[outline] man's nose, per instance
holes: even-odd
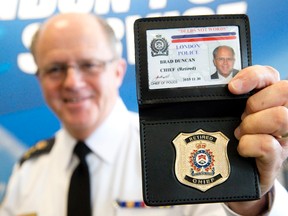
[[[223,58],[223,63],[227,64],[228,62],[229,64],[229,59],[225,58]]]
[[[71,88],[77,88],[83,86],[84,82],[83,76],[81,72],[77,66],[71,65],[69,66],[67,66],[66,74],[65,78],[64,83],[65,86]]]

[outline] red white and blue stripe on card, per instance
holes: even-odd
[[[192,34],[178,35],[174,35],[170,38],[172,38],[172,43],[181,43],[186,42],[184,43],[191,42],[209,41],[228,40],[233,40],[237,38],[236,33],[237,32],[220,32],[222,33],[218,33],[200,34]]]

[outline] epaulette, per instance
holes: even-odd
[[[54,137],[49,139],[41,141],[40,141],[33,146],[26,152],[24,154],[20,160],[19,162],[20,166],[27,160],[37,157],[41,155],[49,153],[53,146],[55,142],[55,138]]]

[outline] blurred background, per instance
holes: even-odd
[[[41,22],[54,14],[74,11],[98,14],[107,19],[116,32],[117,37],[121,39],[123,55],[128,60],[128,70],[121,91],[121,95],[129,110],[137,111],[137,103],[136,99],[133,24],[136,19],[144,17],[167,16],[211,14],[248,14],[250,21],[252,44],[252,60],[253,64],[269,65],[275,67],[280,73],[282,79],[286,79],[288,75],[288,51],[287,35],[288,31],[288,1],[280,0],[269,1],[255,0],[147,0],[77,0],[43,0],[39,1],[33,0],[0,0],[0,202],[5,191],[6,185],[12,170],[13,164],[17,161],[24,151],[39,140],[51,137],[60,126],[59,122],[54,115],[44,103],[38,83],[34,74],[36,69],[28,48],[30,44],[31,37]],[[279,177],[284,181],[288,182],[288,171]]]

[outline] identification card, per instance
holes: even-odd
[[[237,70],[241,69],[241,60],[240,47],[239,30],[239,26],[218,26],[216,27],[197,27],[154,30],[147,30],[147,47],[148,69],[149,89],[175,88],[197,86],[203,86],[221,84],[226,84],[233,77],[229,75],[227,79],[211,79],[211,75],[216,72],[215,61],[213,55],[213,51],[218,47],[228,46],[235,53],[231,55],[226,54],[221,58],[225,58],[224,61],[233,60],[233,66],[231,63],[231,73],[233,69]],[[227,68],[230,63],[226,64]]]

